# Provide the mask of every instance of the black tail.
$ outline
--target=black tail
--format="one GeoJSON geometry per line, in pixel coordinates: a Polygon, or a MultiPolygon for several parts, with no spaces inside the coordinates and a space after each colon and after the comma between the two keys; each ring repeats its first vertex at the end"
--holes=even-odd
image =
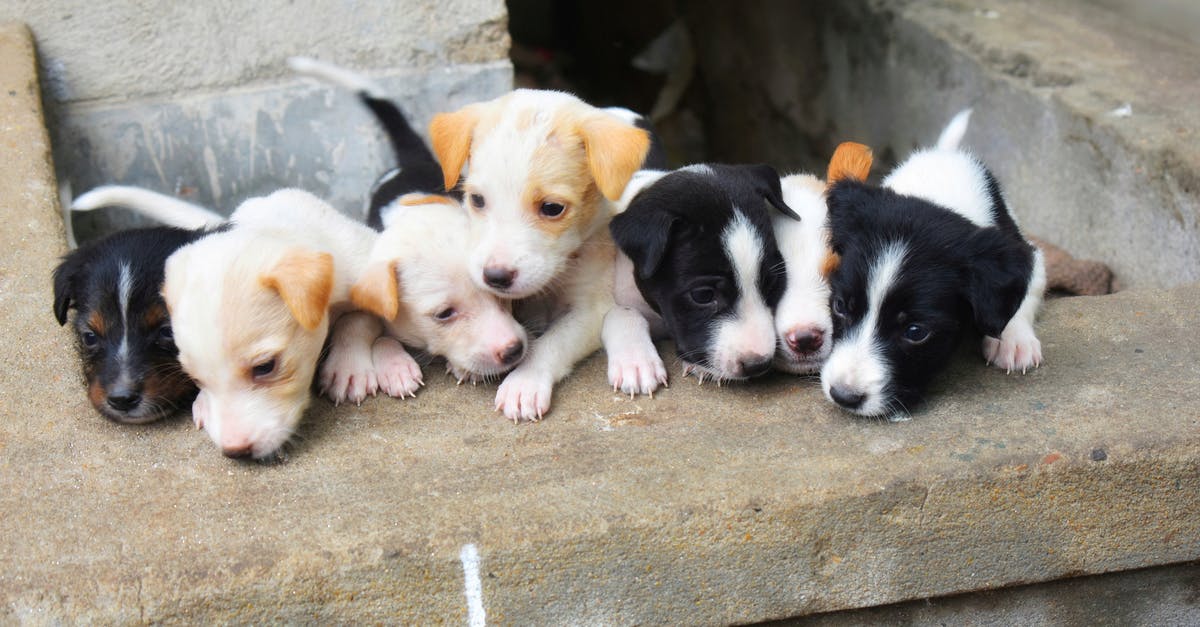
{"type": "Polygon", "coordinates": [[[361,90],[358,95],[365,106],[372,111],[388,136],[396,158],[397,167],[383,174],[372,187],[367,209],[367,225],[377,230],[383,230],[383,210],[401,196],[411,193],[445,194],[442,170],[429,148],[411,126],[400,107],[390,100],[373,96],[367,92],[361,90]]]}
{"type": "Polygon", "coordinates": [[[405,168],[412,167],[422,163],[436,163],[434,156],[422,139],[412,128],[402,110],[391,100],[375,97],[366,92],[359,92],[358,95],[363,104],[372,111],[384,129],[392,145],[398,166],[405,168]]]}

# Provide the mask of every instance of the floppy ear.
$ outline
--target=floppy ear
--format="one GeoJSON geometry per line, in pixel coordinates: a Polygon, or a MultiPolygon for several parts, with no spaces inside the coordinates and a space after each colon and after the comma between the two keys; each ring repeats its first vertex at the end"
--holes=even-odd
{"type": "Polygon", "coordinates": [[[986,335],[998,338],[1021,304],[1026,294],[1033,263],[1033,250],[1027,243],[1016,240],[993,227],[979,229],[966,243],[967,280],[964,295],[971,308],[977,328],[986,335]]]}
{"type": "Polygon", "coordinates": [[[66,322],[69,309],[75,304],[72,298],[76,276],[86,263],[79,250],[65,257],[53,272],[54,303],[53,308],[54,314],[60,326],[66,322]]]}
{"type": "Polygon", "coordinates": [[[870,148],[863,144],[852,142],[842,142],[836,149],[828,165],[826,180],[829,187],[844,179],[860,181],[865,181],[868,175],[873,162],[873,154],[870,148]]]}
{"type": "Polygon", "coordinates": [[[743,166],[745,172],[752,180],[756,191],[781,213],[797,221],[801,220],[800,216],[785,203],[782,197],[781,181],[777,171],[769,165],[761,164],[749,166],[743,166]]]}
{"type": "Polygon", "coordinates": [[[396,271],[397,259],[384,262],[377,262],[370,265],[352,288],[350,293],[352,302],[358,307],[388,320],[395,319],[399,311],[399,289],[396,271]]]}
{"type": "Polygon", "coordinates": [[[610,223],[610,231],[615,242],[622,252],[632,260],[640,278],[647,279],[655,273],[660,265],[671,236],[671,231],[677,220],[676,216],[660,211],[652,211],[625,212],[614,217],[610,223]]]}
{"type": "Polygon", "coordinates": [[[444,189],[448,191],[453,189],[460,177],[469,155],[474,130],[482,115],[482,105],[476,104],[464,107],[453,113],[441,113],[434,116],[429,127],[432,146],[441,166],[444,179],[444,189]]]}
{"type": "Polygon", "coordinates": [[[627,123],[609,114],[600,113],[590,117],[580,125],[579,132],[582,137],[587,156],[589,170],[604,196],[614,201],[620,198],[625,187],[636,171],[640,169],[649,149],[650,141],[648,132],[627,123]]]}
{"type": "Polygon", "coordinates": [[[332,293],[334,265],[332,254],[295,248],[287,251],[269,271],[259,277],[259,282],[263,287],[276,291],[289,309],[297,322],[307,330],[311,331],[317,328],[327,311],[332,293]]]}
{"type": "Polygon", "coordinates": [[[844,252],[847,242],[856,236],[862,236],[873,232],[874,213],[870,206],[877,200],[875,191],[859,182],[851,180],[843,180],[830,186],[826,198],[830,246],[834,253],[839,255],[844,252]]]}

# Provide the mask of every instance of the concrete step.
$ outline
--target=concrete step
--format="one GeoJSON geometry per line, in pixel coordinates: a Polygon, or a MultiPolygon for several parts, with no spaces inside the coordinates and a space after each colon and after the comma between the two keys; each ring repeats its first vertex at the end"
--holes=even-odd
{"type": "Polygon", "coordinates": [[[1024,376],[1003,374],[969,353],[941,381],[930,405],[902,423],[857,420],[823,401],[816,381],[776,376],[744,386],[697,386],[672,367],[673,386],[653,399],[621,397],[606,390],[602,356],[587,361],[557,392],[554,411],[543,424],[514,426],[490,412],[494,385],[460,386],[430,373],[430,384],[413,400],[374,399],[358,407],[316,403],[283,464],[261,465],[228,461],[183,417],[144,427],[116,426],[97,417],[86,403],[69,334],[52,321],[49,275],[63,247],[48,146],[39,110],[32,44],[25,28],[0,28],[0,139],[8,158],[0,176],[0,201],[10,226],[0,232],[0,319],[8,349],[0,354],[0,622],[346,622],[461,623],[481,611],[496,625],[589,622],[709,624],[754,621],[1200,559],[1200,339],[1200,286],[1051,301],[1040,325],[1048,366],[1024,376]]]}

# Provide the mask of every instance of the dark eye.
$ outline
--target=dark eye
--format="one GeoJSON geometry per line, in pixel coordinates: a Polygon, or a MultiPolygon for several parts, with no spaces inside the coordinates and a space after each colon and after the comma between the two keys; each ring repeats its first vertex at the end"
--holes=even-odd
{"type": "Polygon", "coordinates": [[[469,200],[472,207],[479,210],[483,209],[485,205],[485,200],[482,194],[474,193],[469,195],[469,200]]]}
{"type": "Polygon", "coordinates": [[[698,305],[709,305],[715,302],[717,296],[715,288],[710,287],[700,287],[692,289],[689,293],[689,296],[694,303],[698,305]]]}
{"type": "Polygon", "coordinates": [[[157,332],[157,340],[162,343],[167,344],[173,344],[173,331],[171,326],[168,324],[160,327],[157,332]]]}
{"type": "Polygon", "coordinates": [[[918,324],[910,324],[903,333],[903,338],[908,342],[915,345],[919,345],[928,340],[931,334],[930,330],[922,325],[918,324]]]}
{"type": "Polygon", "coordinates": [[[276,367],[276,359],[272,358],[272,359],[254,365],[251,370],[252,378],[259,379],[268,376],[274,372],[276,367]]]}
{"type": "Polygon", "coordinates": [[[550,218],[556,218],[563,214],[565,207],[563,204],[551,202],[543,202],[540,207],[539,211],[542,216],[550,218]]]}
{"type": "Polygon", "coordinates": [[[840,296],[834,298],[831,305],[832,312],[839,318],[847,318],[848,313],[845,301],[840,296]]]}
{"type": "Polygon", "coordinates": [[[446,322],[457,316],[457,310],[452,307],[448,307],[438,312],[433,316],[435,320],[442,322],[446,322]]]}
{"type": "Polygon", "coordinates": [[[84,346],[88,348],[93,348],[98,345],[99,338],[97,334],[90,330],[86,330],[81,333],[81,339],[84,346]]]}

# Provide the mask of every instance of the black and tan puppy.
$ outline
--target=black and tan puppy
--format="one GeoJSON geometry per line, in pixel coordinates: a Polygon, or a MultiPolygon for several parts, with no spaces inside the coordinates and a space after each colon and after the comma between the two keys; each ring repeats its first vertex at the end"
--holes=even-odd
{"type": "Polygon", "coordinates": [[[84,246],[68,254],[54,272],[54,315],[60,324],[67,323],[69,310],[76,310],[73,323],[88,389],[88,397],[97,411],[107,418],[121,423],[146,423],[160,418],[190,404],[197,388],[180,367],[166,307],[160,294],[166,258],[180,247],[198,238],[204,232],[168,227],[156,227],[121,232],[84,246]]]}

